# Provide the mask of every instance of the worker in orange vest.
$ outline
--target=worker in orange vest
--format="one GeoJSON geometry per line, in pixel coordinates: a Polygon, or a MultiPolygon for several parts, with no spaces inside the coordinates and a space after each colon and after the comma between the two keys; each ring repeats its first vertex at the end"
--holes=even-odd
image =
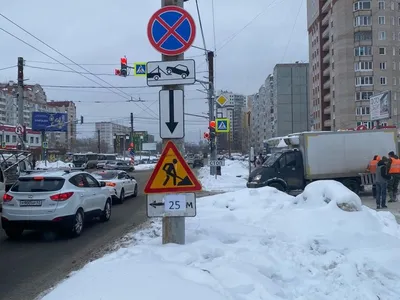
{"type": "Polygon", "coordinates": [[[389,157],[389,163],[388,167],[389,169],[389,173],[392,177],[390,181],[389,179],[387,190],[388,188],[389,201],[387,202],[397,202],[398,184],[399,186],[400,178],[400,160],[398,156],[392,151],[388,153],[389,157]]]}
{"type": "MultiPolygon", "coordinates": [[[[373,174],[377,173],[376,172],[378,162],[382,159],[381,158],[379,155],[375,155],[371,161],[369,163],[367,167],[367,172],[369,172],[373,174]]],[[[373,197],[377,196],[376,195],[376,187],[375,183],[373,183],[372,188],[373,197]]]]}

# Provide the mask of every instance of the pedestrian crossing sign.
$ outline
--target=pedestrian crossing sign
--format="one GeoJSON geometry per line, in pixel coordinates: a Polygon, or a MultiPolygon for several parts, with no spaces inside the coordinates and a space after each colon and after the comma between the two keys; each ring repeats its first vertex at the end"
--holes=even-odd
{"type": "Polygon", "coordinates": [[[165,147],[159,160],[153,172],[144,189],[144,193],[148,194],[167,193],[178,193],[198,191],[202,191],[202,186],[173,142],[169,141],[165,147]]]}
{"type": "Polygon", "coordinates": [[[147,63],[135,63],[134,66],[134,76],[146,76],[146,67],[147,63]]]}
{"type": "Polygon", "coordinates": [[[216,127],[215,131],[218,132],[228,133],[230,130],[230,120],[227,118],[218,118],[220,119],[216,119],[216,127]]]}

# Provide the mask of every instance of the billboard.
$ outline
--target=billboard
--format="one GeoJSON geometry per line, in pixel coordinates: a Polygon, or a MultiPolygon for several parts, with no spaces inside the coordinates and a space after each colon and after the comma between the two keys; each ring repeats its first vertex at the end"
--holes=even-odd
{"type": "Polygon", "coordinates": [[[390,118],[391,108],[391,91],[386,91],[370,97],[370,115],[371,121],[376,121],[390,118]]]}
{"type": "Polygon", "coordinates": [[[142,143],[142,150],[145,151],[156,151],[157,145],[157,143],[142,143]]]}
{"type": "Polygon", "coordinates": [[[67,132],[68,128],[68,115],[65,113],[60,113],[40,112],[32,112],[32,130],[38,131],[59,132],[67,132]]]}

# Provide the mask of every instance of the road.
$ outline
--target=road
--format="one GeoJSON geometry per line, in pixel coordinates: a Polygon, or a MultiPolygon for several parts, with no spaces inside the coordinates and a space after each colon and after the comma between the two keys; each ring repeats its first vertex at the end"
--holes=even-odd
{"type": "Polygon", "coordinates": [[[137,198],[129,198],[121,205],[113,206],[112,218],[110,222],[89,224],[80,238],[74,239],[65,239],[52,235],[29,232],[19,241],[9,241],[0,229],[0,300],[31,300],[60,280],[64,279],[67,274],[81,267],[93,258],[102,254],[108,245],[130,231],[135,227],[147,220],[145,203],[146,199],[143,193],[143,189],[151,173],[151,170],[133,172],[138,182],[140,192],[137,198]]]}

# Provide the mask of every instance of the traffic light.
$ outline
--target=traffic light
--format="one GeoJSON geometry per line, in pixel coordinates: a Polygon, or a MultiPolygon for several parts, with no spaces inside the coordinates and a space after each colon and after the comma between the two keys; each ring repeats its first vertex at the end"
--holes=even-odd
{"type": "Polygon", "coordinates": [[[210,139],[214,139],[216,134],[215,130],[216,124],[216,122],[214,121],[210,121],[209,126],[209,133],[210,131],[209,137],[210,139]]]}
{"type": "Polygon", "coordinates": [[[209,139],[210,138],[210,134],[208,132],[204,132],[203,136],[205,140],[206,139],[209,139]]]}
{"type": "Polygon", "coordinates": [[[127,75],[127,59],[126,57],[122,57],[121,60],[121,66],[120,75],[126,77],[127,75]]]}
{"type": "Polygon", "coordinates": [[[115,69],[115,75],[117,76],[121,76],[121,70],[119,69],[115,69]]]}
{"type": "Polygon", "coordinates": [[[82,115],[80,118],[80,124],[83,124],[84,123],[84,119],[82,115]]]}

